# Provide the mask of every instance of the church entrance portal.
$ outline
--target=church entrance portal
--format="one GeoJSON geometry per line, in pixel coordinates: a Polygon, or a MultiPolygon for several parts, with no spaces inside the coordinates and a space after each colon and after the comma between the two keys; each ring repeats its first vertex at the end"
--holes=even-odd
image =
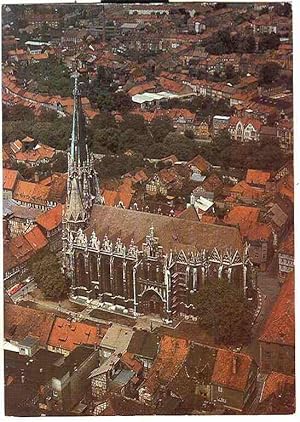
{"type": "Polygon", "coordinates": [[[143,314],[153,314],[158,315],[161,317],[163,316],[164,304],[161,298],[158,293],[153,290],[148,290],[143,293],[143,294],[141,299],[139,308],[140,308],[139,312],[143,314]]]}

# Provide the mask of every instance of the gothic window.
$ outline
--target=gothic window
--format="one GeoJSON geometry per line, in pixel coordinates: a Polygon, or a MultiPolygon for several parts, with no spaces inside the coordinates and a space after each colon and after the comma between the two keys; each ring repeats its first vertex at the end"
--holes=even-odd
{"type": "Polygon", "coordinates": [[[76,282],[77,286],[82,286],[88,288],[89,288],[89,278],[87,273],[86,272],[85,263],[85,259],[82,253],[80,253],[77,255],[76,262],[76,282]]]}
{"type": "Polygon", "coordinates": [[[97,262],[97,256],[93,254],[92,253],[90,260],[90,268],[91,280],[93,281],[97,281],[98,279],[97,262]]]}

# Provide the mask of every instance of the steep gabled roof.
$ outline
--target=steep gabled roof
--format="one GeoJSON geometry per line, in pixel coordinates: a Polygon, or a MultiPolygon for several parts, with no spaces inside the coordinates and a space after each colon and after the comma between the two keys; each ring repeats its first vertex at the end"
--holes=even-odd
{"type": "Polygon", "coordinates": [[[143,212],[113,207],[94,205],[91,216],[90,225],[86,231],[88,236],[94,231],[101,240],[106,235],[112,240],[116,240],[119,236],[127,247],[133,239],[137,245],[141,246],[149,232],[150,227],[153,225],[155,234],[158,238],[159,243],[167,252],[171,249],[179,252],[181,249],[187,252],[194,251],[202,249],[211,250],[215,247],[218,249],[223,250],[230,248],[241,251],[243,247],[240,234],[237,228],[233,227],[210,224],[203,224],[200,222],[181,219],[143,212]]]}
{"type": "Polygon", "coordinates": [[[241,391],[245,390],[249,376],[253,360],[251,357],[245,354],[232,352],[231,350],[222,349],[218,349],[216,360],[212,377],[212,383],[219,385],[223,385],[228,388],[241,391]],[[236,369],[234,371],[234,359],[235,361],[236,369]]]}
{"type": "Polygon", "coordinates": [[[18,171],[16,170],[11,169],[3,168],[3,189],[5,190],[9,190],[13,191],[13,190],[20,175],[18,171]]]}
{"type": "Polygon", "coordinates": [[[38,338],[41,346],[46,346],[54,321],[55,315],[41,311],[12,304],[6,304],[4,312],[4,334],[6,339],[18,341],[22,340],[29,335],[38,338]]]}
{"type": "Polygon", "coordinates": [[[262,331],[259,341],[290,346],[295,346],[295,326],[294,281],[294,273],[289,273],[285,282],[282,287],[275,303],[262,331]]]}
{"type": "Polygon", "coordinates": [[[49,231],[54,229],[58,227],[61,224],[62,220],[63,209],[63,205],[59,204],[57,206],[39,215],[36,221],[38,225],[45,229],[49,231]]]}

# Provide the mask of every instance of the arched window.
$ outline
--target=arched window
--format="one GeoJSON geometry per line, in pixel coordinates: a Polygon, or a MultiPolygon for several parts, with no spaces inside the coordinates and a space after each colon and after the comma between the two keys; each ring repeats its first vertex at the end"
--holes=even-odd
{"type": "Polygon", "coordinates": [[[91,280],[94,281],[98,281],[98,275],[97,260],[97,256],[95,254],[91,254],[90,261],[90,268],[91,280]]]}
{"type": "Polygon", "coordinates": [[[85,263],[85,259],[82,253],[79,253],[76,258],[76,284],[78,287],[81,286],[88,288],[89,288],[89,278],[87,273],[86,272],[85,263]]]}

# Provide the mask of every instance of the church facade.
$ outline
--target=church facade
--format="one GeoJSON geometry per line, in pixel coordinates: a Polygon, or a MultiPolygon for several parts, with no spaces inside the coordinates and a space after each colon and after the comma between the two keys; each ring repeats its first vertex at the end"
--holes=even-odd
{"type": "Polygon", "coordinates": [[[75,298],[85,298],[86,301],[97,300],[100,306],[104,305],[112,310],[127,313],[135,316],[141,314],[156,314],[168,322],[181,315],[193,315],[192,296],[205,284],[213,279],[224,278],[241,290],[249,297],[254,287],[251,262],[248,253],[248,245],[243,245],[238,228],[211,224],[204,224],[192,218],[177,218],[114,207],[106,206],[100,194],[97,175],[94,169],[93,157],[88,148],[85,132],[85,121],[81,105],[80,91],[76,74],[75,79],[73,124],[71,150],[69,154],[68,187],[66,206],[63,222],[63,269],[71,280],[70,297],[75,298]]]}

